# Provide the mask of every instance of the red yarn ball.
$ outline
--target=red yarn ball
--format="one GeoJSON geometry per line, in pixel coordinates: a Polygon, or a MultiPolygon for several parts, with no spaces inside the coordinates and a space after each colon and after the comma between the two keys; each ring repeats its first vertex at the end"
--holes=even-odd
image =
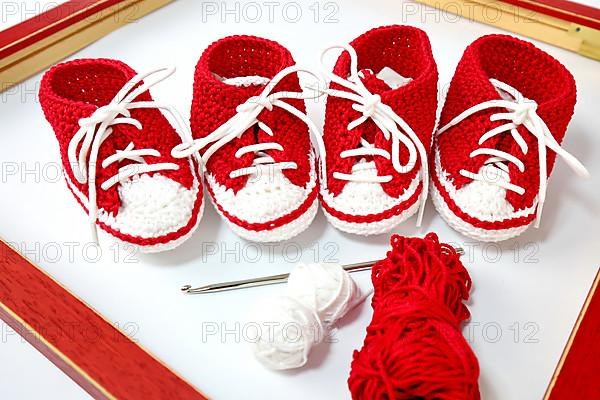
{"type": "Polygon", "coordinates": [[[396,235],[391,238],[392,248],[385,259],[375,265],[372,277],[375,289],[373,301],[374,314],[362,349],[354,353],[349,383],[353,399],[377,400],[382,399],[479,399],[478,379],[479,371],[477,359],[462,334],[460,324],[471,316],[463,301],[468,299],[472,281],[452,246],[440,244],[435,234],[430,234],[424,239],[400,237],[396,235]]]}

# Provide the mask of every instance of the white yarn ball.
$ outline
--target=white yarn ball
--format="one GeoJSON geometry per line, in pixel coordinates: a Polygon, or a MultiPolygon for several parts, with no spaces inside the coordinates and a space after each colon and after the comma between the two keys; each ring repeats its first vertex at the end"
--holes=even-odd
{"type": "Polygon", "coordinates": [[[315,311],[324,325],[329,325],[334,323],[346,314],[350,309],[356,305],[356,300],[361,296],[358,287],[347,271],[337,264],[313,264],[309,265],[299,264],[288,279],[287,295],[298,300],[311,309],[315,311]]]}
{"type": "Polygon", "coordinates": [[[261,306],[257,311],[255,320],[261,328],[260,337],[253,344],[255,357],[269,368],[279,370],[298,368],[306,364],[310,351],[314,345],[321,342],[336,322],[361,301],[360,290],[349,274],[341,266],[334,264],[320,264],[308,265],[300,264],[290,274],[285,296],[275,299],[261,306]]]}
{"type": "Polygon", "coordinates": [[[280,297],[260,308],[261,317],[256,320],[261,329],[259,339],[254,344],[254,353],[258,360],[271,369],[282,370],[299,367],[306,364],[310,350],[323,334],[322,325],[314,311],[306,307],[301,303],[290,297],[280,297]]]}

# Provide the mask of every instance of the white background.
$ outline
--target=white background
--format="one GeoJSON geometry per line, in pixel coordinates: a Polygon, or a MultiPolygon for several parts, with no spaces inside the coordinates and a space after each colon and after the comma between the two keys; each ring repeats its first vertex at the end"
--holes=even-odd
{"type": "MultiPolygon", "coordinates": [[[[48,272],[109,319],[127,329],[134,338],[211,397],[219,399],[248,397],[302,399],[349,398],[346,382],[353,349],[360,348],[371,314],[369,304],[357,309],[344,320],[334,342],[316,349],[307,368],[291,373],[271,373],[255,362],[241,331],[239,341],[233,333],[201,337],[209,325],[236,331],[236,323],[244,324],[249,307],[258,300],[277,295],[281,286],[188,298],[177,290],[184,283],[200,284],[290,271],[299,248],[301,261],[314,262],[330,254],[342,263],[382,258],[388,246],[388,236],[367,239],[342,234],[328,226],[321,212],[309,230],[289,243],[270,247],[251,245],[235,237],[219,219],[212,207],[208,205],[200,229],[189,241],[173,252],[153,256],[136,254],[127,263],[125,250],[115,251],[110,240],[102,236],[103,252],[99,261],[89,262],[95,255],[87,246],[89,234],[86,218],[61,179],[54,178],[59,161],[56,141],[36,99],[39,75],[0,96],[1,146],[0,237],[17,245],[48,272]],[[77,242],[71,261],[67,242],[77,242]],[[214,243],[218,254],[202,254],[214,243]]],[[[600,103],[600,63],[542,43],[538,45],[562,61],[573,72],[579,87],[579,102],[563,147],[580,158],[593,175],[591,181],[579,180],[559,159],[551,180],[541,228],[499,245],[484,245],[466,240],[446,226],[429,203],[422,230],[415,229],[413,218],[398,229],[400,234],[421,235],[429,231],[437,231],[443,241],[460,244],[468,250],[464,259],[474,281],[471,324],[464,327],[482,366],[480,384],[483,399],[536,399],[542,396],[597,269],[600,228],[600,140],[597,108],[600,103]]],[[[187,118],[192,95],[193,69],[202,50],[214,40],[229,34],[254,34],[278,40],[292,51],[298,63],[316,67],[320,49],[331,43],[347,42],[371,27],[388,24],[411,24],[428,32],[440,72],[440,89],[448,83],[465,46],[483,34],[500,32],[496,29],[407,2],[374,0],[367,2],[284,2],[274,6],[271,22],[267,5],[257,2],[262,15],[255,23],[257,9],[243,4],[181,0],[113,33],[73,56],[118,58],[140,71],[171,63],[179,67],[176,75],[153,92],[156,99],[173,102],[187,118]],[[301,9],[300,21],[292,21],[301,9]]],[[[36,398],[67,399],[88,398],[84,392],[5,325],[0,324],[0,398],[14,400],[36,398]]],[[[6,2],[18,6],[16,15],[3,15],[3,27],[28,17],[34,2],[6,2]]],[[[310,104],[313,118],[321,120],[323,102],[310,104]]],[[[363,287],[368,287],[368,273],[356,276],[363,287]]]]}

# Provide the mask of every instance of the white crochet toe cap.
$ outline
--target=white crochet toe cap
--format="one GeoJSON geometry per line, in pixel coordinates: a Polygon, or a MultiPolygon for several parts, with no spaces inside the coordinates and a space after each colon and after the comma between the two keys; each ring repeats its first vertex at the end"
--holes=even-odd
{"type": "Polygon", "coordinates": [[[514,210],[512,206],[506,199],[506,190],[496,185],[483,181],[474,181],[457,190],[453,198],[456,204],[466,213],[483,221],[498,221],[510,218],[514,215],[514,210]]]}
{"type": "Polygon", "coordinates": [[[250,175],[247,184],[236,193],[217,182],[212,175],[207,174],[207,182],[210,186],[214,196],[214,201],[219,205],[229,214],[249,223],[262,223],[269,222],[289,214],[298,209],[306,200],[316,185],[316,175],[312,172],[309,183],[304,187],[298,186],[289,181],[281,171],[275,171],[271,174],[266,173],[250,175]]]}
{"type": "MultiPolygon", "coordinates": [[[[322,194],[324,200],[328,206],[340,212],[351,215],[365,215],[378,214],[390,209],[407,200],[414,194],[418,187],[420,179],[418,174],[409,187],[401,197],[395,198],[388,195],[383,189],[381,184],[376,182],[358,182],[350,181],[345,184],[339,195],[335,196],[325,190],[322,194]]],[[[366,177],[379,175],[374,161],[367,162],[362,160],[353,167],[353,175],[366,177]]]]}
{"type": "MultiPolygon", "coordinates": [[[[491,182],[480,180],[474,180],[470,183],[455,191],[452,197],[457,206],[464,212],[482,221],[494,222],[529,215],[534,211],[534,207],[523,210],[516,210],[506,198],[507,190],[493,183],[493,178],[491,182]]],[[[480,169],[479,174],[483,176],[498,177],[498,170],[491,165],[485,165],[480,169]]],[[[503,174],[499,179],[508,179],[508,174],[503,174]]]]}
{"type": "Polygon", "coordinates": [[[116,216],[109,215],[101,211],[100,220],[123,233],[144,238],[153,238],[162,236],[178,230],[186,225],[191,219],[195,201],[198,194],[198,187],[187,189],[177,182],[158,174],[151,176],[146,174],[121,183],[118,190],[121,201],[119,212],[116,216]]]}

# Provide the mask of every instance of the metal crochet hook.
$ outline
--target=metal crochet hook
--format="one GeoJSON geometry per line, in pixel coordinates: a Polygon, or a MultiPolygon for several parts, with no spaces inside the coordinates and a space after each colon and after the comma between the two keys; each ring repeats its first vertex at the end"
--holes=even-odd
{"type": "MultiPolygon", "coordinates": [[[[290,274],[288,273],[255,278],[212,284],[195,288],[190,285],[186,285],[181,288],[181,291],[187,294],[201,294],[221,292],[269,285],[286,283],[290,274]]],[[[343,266],[344,270],[351,273],[362,271],[370,270],[377,261],[370,261],[361,263],[351,264],[343,266]]],[[[464,249],[460,248],[455,248],[457,253],[462,256],[464,253],[464,249]]]]}

